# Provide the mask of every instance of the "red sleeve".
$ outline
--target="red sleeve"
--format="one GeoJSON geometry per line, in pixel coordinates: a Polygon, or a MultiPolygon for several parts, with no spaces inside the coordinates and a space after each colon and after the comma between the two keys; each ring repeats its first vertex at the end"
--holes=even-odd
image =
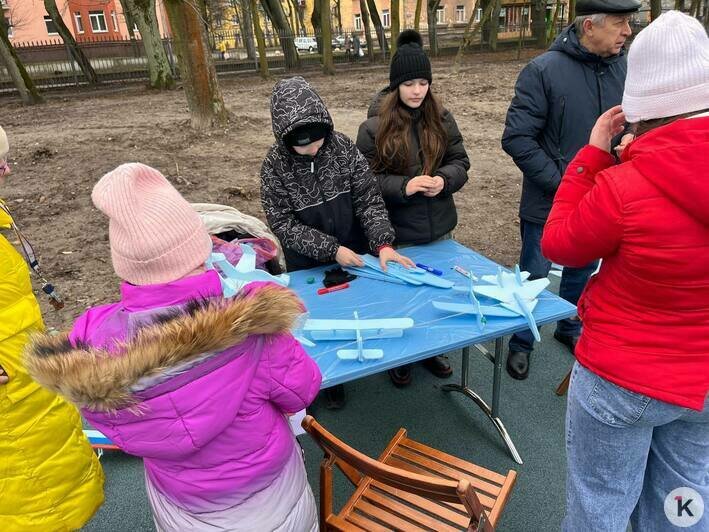
{"type": "Polygon", "coordinates": [[[581,267],[596,259],[606,257],[613,253],[619,244],[622,233],[622,210],[617,191],[609,173],[603,170],[614,166],[614,159],[610,154],[598,148],[588,145],[579,151],[568,167],[556,194],[550,214],[546,223],[541,243],[543,255],[547,258],[564,266],[581,267]]]}

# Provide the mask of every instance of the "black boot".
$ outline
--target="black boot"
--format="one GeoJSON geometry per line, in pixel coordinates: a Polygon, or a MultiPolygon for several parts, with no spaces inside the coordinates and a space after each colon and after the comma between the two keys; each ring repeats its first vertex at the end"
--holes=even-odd
{"type": "Polygon", "coordinates": [[[516,380],[524,380],[527,378],[529,370],[529,359],[530,353],[519,351],[510,351],[508,354],[506,368],[509,375],[516,380]]]}
{"type": "Polygon", "coordinates": [[[446,355],[440,355],[423,360],[423,366],[434,375],[439,378],[446,378],[452,375],[453,371],[446,355]]]}
{"type": "Polygon", "coordinates": [[[331,410],[335,410],[343,408],[345,401],[345,395],[344,386],[345,385],[341,384],[325,389],[326,408],[331,410]]]}
{"type": "Polygon", "coordinates": [[[389,370],[388,372],[393,384],[397,387],[403,387],[408,386],[411,382],[412,378],[411,373],[411,364],[406,364],[399,367],[389,370]]]}

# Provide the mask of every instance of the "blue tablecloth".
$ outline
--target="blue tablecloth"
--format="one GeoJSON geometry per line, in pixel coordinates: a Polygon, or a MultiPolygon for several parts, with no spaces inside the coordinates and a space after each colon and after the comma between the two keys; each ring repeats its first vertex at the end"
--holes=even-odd
{"type": "MultiPolygon", "coordinates": [[[[328,387],[467,346],[495,339],[527,328],[524,318],[489,318],[481,331],[473,315],[452,315],[434,308],[430,301],[437,299],[464,303],[468,301],[464,294],[448,289],[402,285],[363,278],[358,278],[350,283],[350,288],[318,296],[316,290],[322,288],[325,266],[291,273],[290,287],[297,292],[304,302],[312,319],[352,319],[354,310],[358,311],[359,319],[410,317],[415,321],[415,327],[405,330],[402,338],[365,340],[365,348],[382,349],[385,355],[382,359],[362,362],[338,360],[336,351],[345,347],[356,348],[355,341],[317,341],[315,347],[306,347],[307,352],[317,361],[323,375],[322,389],[328,387]],[[315,277],[315,284],[307,284],[307,277],[315,277]]],[[[413,260],[443,271],[443,276],[462,286],[468,286],[468,279],[451,268],[458,265],[478,276],[497,273],[498,265],[494,262],[452,240],[448,240],[404,249],[400,251],[413,260]]],[[[548,291],[543,291],[533,313],[539,325],[575,315],[576,307],[548,291]]]]}

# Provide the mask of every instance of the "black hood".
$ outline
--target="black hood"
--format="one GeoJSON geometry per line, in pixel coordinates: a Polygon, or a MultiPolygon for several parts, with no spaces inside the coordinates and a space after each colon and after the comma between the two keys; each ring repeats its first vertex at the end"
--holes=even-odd
{"type": "Polygon", "coordinates": [[[563,29],[562,31],[549,48],[550,51],[560,51],[582,62],[589,63],[603,63],[610,64],[614,63],[626,54],[623,48],[618,54],[604,58],[587,50],[580,42],[574,25],[572,24],[563,29]]]}
{"type": "Polygon", "coordinates": [[[276,84],[272,92],[271,103],[271,113],[273,133],[277,141],[282,144],[284,136],[298,127],[306,124],[315,123],[326,124],[332,131],[333,125],[331,117],[323,101],[317,93],[304,78],[298,76],[281,81],[276,84]]]}

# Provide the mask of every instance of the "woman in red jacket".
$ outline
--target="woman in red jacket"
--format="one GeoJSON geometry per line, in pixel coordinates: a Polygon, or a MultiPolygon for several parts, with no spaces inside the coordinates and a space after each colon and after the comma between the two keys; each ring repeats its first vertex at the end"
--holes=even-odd
{"type": "Polygon", "coordinates": [[[567,508],[563,530],[625,531],[629,520],[636,531],[661,530],[700,523],[697,530],[709,530],[709,512],[703,515],[703,505],[709,502],[709,210],[709,38],[698,20],[671,10],[640,33],[630,49],[623,105],[602,114],[592,132],[589,145],[582,149],[569,166],[558,191],[542,238],[542,252],[551,260],[569,266],[579,266],[602,257],[601,271],[589,282],[577,307],[585,327],[575,352],[578,361],[573,370],[567,410],[567,508]],[[620,133],[626,120],[634,125],[636,138],[623,150],[619,166],[609,152],[612,137],[620,133]]]}

